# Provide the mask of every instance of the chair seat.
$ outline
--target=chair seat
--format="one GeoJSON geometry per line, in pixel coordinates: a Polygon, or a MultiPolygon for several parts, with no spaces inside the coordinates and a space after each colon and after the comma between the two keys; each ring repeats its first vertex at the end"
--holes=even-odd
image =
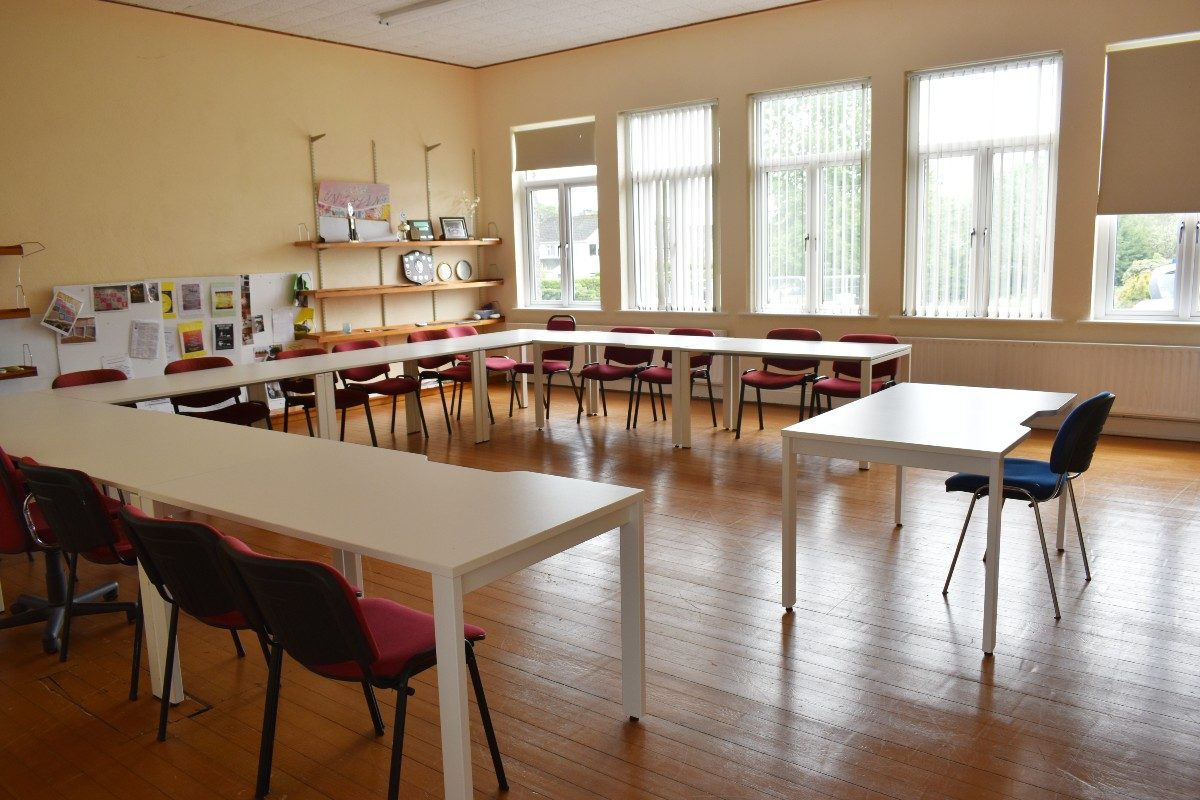
{"type": "MultiPolygon", "coordinates": [[[[797,386],[812,378],[811,373],[779,373],[766,370],[753,370],[742,374],[741,379],[742,383],[757,389],[779,390],[797,386]]],[[[857,395],[857,387],[854,394],[857,395]]]]}
{"type": "MultiPolygon", "coordinates": [[[[334,409],[341,410],[347,408],[355,408],[362,405],[368,401],[367,393],[353,388],[336,388],[334,398],[334,409]]],[[[315,394],[309,394],[288,394],[287,399],[287,405],[295,407],[297,406],[310,409],[315,408],[316,404],[315,394]]]]}
{"type": "Polygon", "coordinates": [[[582,378],[590,380],[609,381],[618,380],[631,377],[639,372],[640,368],[633,366],[625,366],[600,363],[602,364],[590,364],[584,367],[580,373],[582,378]]]}
{"type": "Polygon", "coordinates": [[[440,370],[425,370],[420,373],[420,378],[431,378],[441,380],[449,380],[462,383],[470,382],[471,378],[471,365],[469,363],[457,365],[440,370]]]}
{"type": "MultiPolygon", "coordinates": [[[[570,367],[569,361],[551,360],[543,360],[543,374],[549,374],[568,371],[570,367]]],[[[535,366],[533,362],[517,362],[513,368],[516,373],[521,374],[533,374],[535,366]]]]}
{"type": "MultiPolygon", "coordinates": [[[[1060,476],[1052,471],[1048,462],[1026,459],[1009,458],[1004,460],[1004,482],[1006,498],[1024,500],[1028,499],[1024,494],[1009,490],[1014,488],[1026,491],[1040,503],[1054,498],[1059,487],[1060,476]]],[[[946,480],[946,491],[951,492],[957,491],[971,493],[982,490],[981,497],[988,494],[989,480],[987,476],[959,472],[946,480]]]]}
{"type": "MultiPolygon", "coordinates": [[[[370,665],[372,673],[379,677],[393,677],[402,674],[410,662],[419,657],[433,652],[435,648],[434,619],[432,615],[409,608],[393,601],[382,598],[365,598],[360,601],[361,612],[379,651],[378,659],[370,665]]],[[[362,680],[363,676],[357,663],[351,661],[314,667],[316,673],[340,680],[362,680]]],[[[464,639],[474,642],[484,638],[485,630],[470,624],[464,624],[464,639]]]]}
{"type": "Polygon", "coordinates": [[[419,379],[403,376],[383,379],[366,383],[354,383],[348,382],[344,391],[354,391],[393,396],[398,396],[418,391],[420,387],[419,379]]]}
{"type": "Polygon", "coordinates": [[[233,629],[248,629],[252,627],[241,611],[233,610],[222,614],[200,617],[198,619],[206,624],[215,627],[233,629]]]}
{"type": "MultiPolygon", "coordinates": [[[[847,379],[832,377],[814,383],[814,392],[820,394],[836,397],[849,398],[860,398],[861,390],[860,382],[856,379],[847,379]]],[[[872,380],[870,390],[872,394],[881,390],[888,381],[884,379],[872,380]]]]}
{"type": "Polygon", "coordinates": [[[256,401],[249,401],[211,410],[180,412],[182,416],[241,425],[249,425],[267,419],[270,413],[266,404],[256,401]]]}

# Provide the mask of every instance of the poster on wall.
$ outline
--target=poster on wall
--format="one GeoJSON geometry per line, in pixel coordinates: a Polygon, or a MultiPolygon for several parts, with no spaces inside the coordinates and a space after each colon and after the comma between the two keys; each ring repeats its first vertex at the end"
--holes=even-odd
{"type": "Polygon", "coordinates": [[[84,303],[82,299],[60,290],[55,292],[51,302],[41,320],[41,324],[61,334],[70,334],[75,321],[84,303]]]}
{"type": "Polygon", "coordinates": [[[119,311],[128,310],[130,303],[130,288],[128,284],[116,285],[92,286],[93,310],[97,312],[119,311]]]}
{"type": "Polygon", "coordinates": [[[204,325],[202,320],[182,322],[178,325],[178,331],[183,359],[196,358],[206,356],[207,352],[204,345],[204,337],[203,333],[204,325]]]}
{"type": "Polygon", "coordinates": [[[391,229],[390,187],[386,184],[353,182],[349,181],[320,181],[318,188],[317,208],[318,218],[318,233],[326,242],[350,241],[351,217],[358,239],[364,241],[375,241],[394,238],[391,229]]]}
{"type": "Polygon", "coordinates": [[[203,315],[203,298],[200,283],[191,282],[181,284],[179,288],[179,313],[181,317],[194,317],[203,315]]]}
{"type": "Polygon", "coordinates": [[[254,341],[254,336],[250,287],[250,278],[249,274],[242,274],[241,279],[241,291],[240,304],[242,324],[242,339],[243,345],[252,345],[254,341]]]}
{"type": "Polygon", "coordinates": [[[152,303],[159,301],[159,282],[148,282],[145,284],[146,288],[146,295],[147,301],[152,303]]]}
{"type": "Polygon", "coordinates": [[[210,286],[211,304],[211,317],[224,317],[233,316],[235,312],[235,285],[231,282],[212,282],[210,286]]]}
{"type": "Polygon", "coordinates": [[[161,291],[162,313],[163,319],[175,319],[177,315],[174,303],[174,292],[175,290],[173,282],[163,282],[161,285],[161,291]]]}
{"type": "Polygon", "coordinates": [[[141,304],[147,302],[146,297],[146,284],[141,282],[129,284],[130,292],[130,304],[141,304]]]}
{"type": "Polygon", "coordinates": [[[230,351],[234,349],[234,323],[215,323],[213,338],[215,352],[230,351]]]}
{"type": "Polygon", "coordinates": [[[94,343],[96,340],[96,319],[93,315],[86,317],[78,317],[75,321],[70,332],[61,339],[61,344],[75,344],[94,343]]]}

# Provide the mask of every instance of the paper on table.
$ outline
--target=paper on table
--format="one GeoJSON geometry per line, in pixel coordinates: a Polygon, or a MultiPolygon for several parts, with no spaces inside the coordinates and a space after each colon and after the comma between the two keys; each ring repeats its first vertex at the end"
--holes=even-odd
{"type": "Polygon", "coordinates": [[[159,343],[162,338],[162,326],[160,322],[152,320],[135,320],[131,322],[129,351],[132,358],[152,360],[158,358],[159,350],[159,343]]]}
{"type": "Polygon", "coordinates": [[[272,341],[276,343],[284,343],[294,341],[294,324],[296,307],[285,307],[273,309],[271,314],[272,322],[272,341]]]}
{"type": "Polygon", "coordinates": [[[127,355],[101,356],[101,367],[107,369],[116,369],[125,374],[127,378],[133,378],[131,357],[127,355]]]}

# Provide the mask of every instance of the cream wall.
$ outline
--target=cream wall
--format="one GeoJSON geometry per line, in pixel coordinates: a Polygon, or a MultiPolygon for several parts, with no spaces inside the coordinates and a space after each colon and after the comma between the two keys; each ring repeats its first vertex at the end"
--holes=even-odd
{"type": "MultiPolygon", "coordinates": [[[[600,324],[646,322],[647,313],[622,312],[616,117],[624,110],[716,98],[722,143],[718,190],[723,311],[715,315],[653,314],[655,325],[698,324],[756,336],[775,326],[799,324],[820,328],[827,338],[863,328],[913,336],[1200,344],[1200,329],[1192,325],[1089,323],[1094,232],[1105,46],[1108,42],[1200,29],[1200,5],[1193,0],[994,0],[822,1],[479,70],[479,114],[483,147],[484,219],[494,219],[507,238],[500,257],[506,277],[515,276],[509,129],[514,126],[582,116],[596,117],[603,312],[577,313],[581,322],[600,324]],[[1054,266],[1053,322],[947,321],[902,318],[906,79],[907,71],[1055,50],[1065,53],[1054,266]],[[870,233],[870,319],[749,314],[748,157],[748,95],[754,92],[869,76],[873,85],[870,233]]],[[[507,311],[514,320],[542,320],[545,310],[507,311]]],[[[517,306],[516,280],[503,288],[504,309],[517,306]]]]}

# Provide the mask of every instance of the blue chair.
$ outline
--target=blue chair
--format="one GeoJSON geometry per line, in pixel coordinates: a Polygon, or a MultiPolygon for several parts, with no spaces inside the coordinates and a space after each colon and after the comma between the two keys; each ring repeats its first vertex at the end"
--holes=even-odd
{"type": "MultiPolygon", "coordinates": [[[[1072,482],[1089,468],[1104,425],[1115,399],[1112,393],[1102,392],[1078,405],[1065,419],[1054,441],[1049,461],[1009,458],[1004,460],[1004,499],[1027,500],[1034,510],[1040,537],[1047,575],[1054,604],[1056,620],[1061,618],[1039,507],[1043,503],[1060,497],[1065,487],[1072,505],[1087,581],[1092,580],[1072,482]]],[[[976,501],[989,492],[989,480],[987,476],[960,472],[946,480],[946,491],[972,492],[972,499],[943,590],[946,595],[976,501]]]]}

